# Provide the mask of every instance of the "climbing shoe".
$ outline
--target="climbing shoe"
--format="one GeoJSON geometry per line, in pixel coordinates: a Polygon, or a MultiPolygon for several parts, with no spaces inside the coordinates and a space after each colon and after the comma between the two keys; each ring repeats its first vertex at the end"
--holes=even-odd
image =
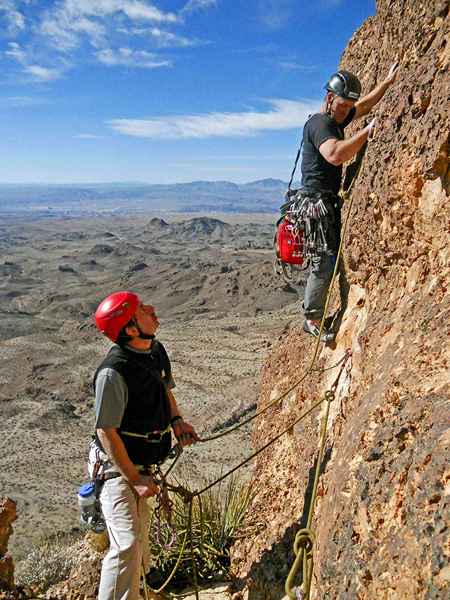
{"type": "MultiPolygon", "coordinates": [[[[305,320],[303,324],[303,331],[316,338],[318,338],[320,333],[320,328],[313,322],[309,320],[305,320]]],[[[333,332],[324,328],[322,334],[320,338],[321,342],[325,343],[329,343],[334,341],[335,335],[333,332]]]]}

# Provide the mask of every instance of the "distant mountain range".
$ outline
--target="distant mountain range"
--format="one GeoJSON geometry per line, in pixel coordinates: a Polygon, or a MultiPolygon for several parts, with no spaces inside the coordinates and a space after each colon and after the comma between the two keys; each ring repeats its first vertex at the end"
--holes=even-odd
{"type": "Polygon", "coordinates": [[[238,184],[227,181],[195,181],[187,183],[167,184],[123,183],[46,185],[42,184],[0,184],[0,214],[11,214],[27,212],[51,215],[70,214],[75,215],[108,211],[115,212],[150,212],[154,210],[163,210],[183,212],[215,211],[226,212],[275,212],[282,203],[287,183],[278,179],[269,178],[242,184],[238,184]]]}

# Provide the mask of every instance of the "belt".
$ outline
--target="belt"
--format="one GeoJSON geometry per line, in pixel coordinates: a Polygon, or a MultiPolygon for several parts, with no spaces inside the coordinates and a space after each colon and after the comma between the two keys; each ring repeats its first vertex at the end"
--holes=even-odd
{"type": "Polygon", "coordinates": [[[301,188],[297,193],[302,196],[306,196],[314,198],[335,198],[339,195],[330,190],[316,190],[304,188],[301,188]]]}
{"type": "Polygon", "coordinates": [[[171,432],[171,424],[166,429],[150,432],[143,434],[132,432],[124,431],[120,431],[120,434],[125,436],[138,438],[143,439],[149,443],[160,443],[163,436],[166,434],[171,432]]]}
{"type": "Polygon", "coordinates": [[[122,474],[119,472],[106,472],[98,478],[104,481],[106,481],[115,478],[120,477],[122,474]]]}
{"type": "MultiPolygon", "coordinates": [[[[116,478],[122,476],[122,473],[114,471],[110,471],[103,474],[100,478],[101,480],[105,481],[116,478]]],[[[152,469],[153,465],[150,465],[146,467],[143,465],[135,465],[140,474],[145,475],[152,474],[152,469]]]]}

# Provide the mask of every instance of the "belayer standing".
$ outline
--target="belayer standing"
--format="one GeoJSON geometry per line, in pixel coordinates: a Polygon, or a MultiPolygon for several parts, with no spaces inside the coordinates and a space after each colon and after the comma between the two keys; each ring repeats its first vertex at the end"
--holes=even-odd
{"type": "Polygon", "coordinates": [[[98,307],[95,316],[97,328],[115,343],[97,370],[94,377],[96,408],[95,441],[92,445],[90,455],[91,474],[95,464],[96,477],[102,481],[100,501],[110,540],[110,548],[103,561],[98,600],[138,600],[141,565],[146,572],[149,567],[148,537],[149,521],[147,498],[157,495],[160,489],[154,478],[154,466],[166,459],[171,447],[171,429],[182,446],[200,441],[193,427],[182,419],[172,390],[174,386],[170,361],[163,345],[155,337],[159,322],[153,306],[142,303],[137,295],[127,290],[109,295],[98,307]]]}
{"type": "MultiPolygon", "coordinates": [[[[318,338],[328,290],[333,272],[340,241],[341,215],[341,201],[338,195],[341,184],[343,163],[355,156],[374,132],[375,119],[349,139],[344,139],[344,129],[351,122],[366,115],[378,102],[395,79],[397,74],[398,64],[394,63],[391,67],[388,76],[368,94],[360,99],[361,85],[357,77],[348,71],[342,70],[332,75],[325,87],[327,92],[321,112],[312,115],[304,126],[303,135],[303,152],[301,165],[302,177],[302,187],[299,193],[306,201],[302,207],[311,214],[321,215],[319,227],[323,238],[323,244],[313,250],[310,265],[310,270],[305,289],[303,305],[305,320],[303,326],[304,331],[318,338]],[[320,209],[315,209],[313,205],[320,205],[320,209]]],[[[327,342],[332,340],[334,335],[325,329],[321,340],[327,342]]]]}

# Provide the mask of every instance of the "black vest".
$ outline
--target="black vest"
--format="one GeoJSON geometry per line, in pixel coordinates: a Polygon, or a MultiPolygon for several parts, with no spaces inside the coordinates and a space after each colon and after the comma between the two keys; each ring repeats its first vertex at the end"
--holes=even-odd
{"type": "MultiPolygon", "coordinates": [[[[151,352],[141,354],[123,347],[113,346],[94,375],[94,389],[97,376],[100,370],[104,368],[111,368],[118,372],[125,380],[128,390],[128,401],[118,433],[123,441],[130,459],[135,464],[144,465],[161,463],[166,457],[171,447],[171,433],[167,432],[160,439],[158,435],[149,436],[148,442],[145,438],[129,436],[121,432],[128,432],[142,434],[150,434],[164,430],[170,425],[170,408],[166,388],[171,379],[171,368],[169,359],[163,345],[155,339],[152,344],[151,352]]],[[[96,441],[101,446],[100,441],[96,434],[96,441]]]]}

